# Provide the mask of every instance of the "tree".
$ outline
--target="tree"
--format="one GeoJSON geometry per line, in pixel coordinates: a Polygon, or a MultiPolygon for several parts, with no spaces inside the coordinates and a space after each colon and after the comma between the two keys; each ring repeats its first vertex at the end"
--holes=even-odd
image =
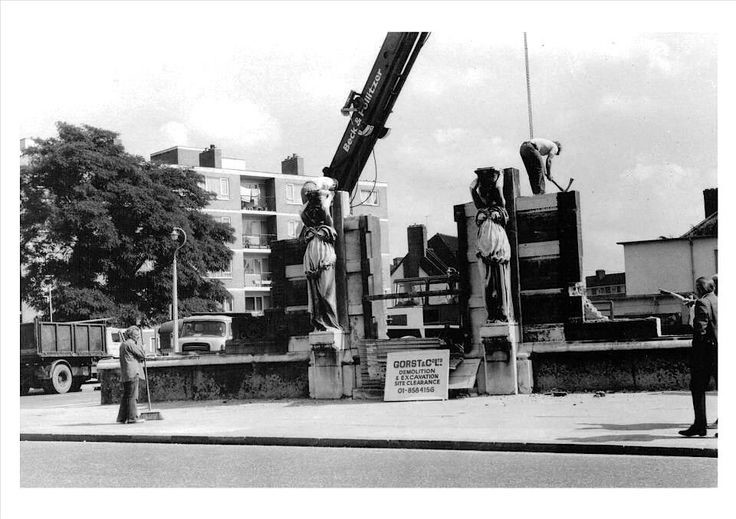
{"type": "Polygon", "coordinates": [[[48,286],[52,285],[54,320],[78,320],[109,317],[118,325],[157,322],[167,319],[171,299],[173,254],[177,245],[170,236],[173,227],[180,227],[187,232],[187,243],[178,253],[180,312],[216,311],[229,293],[219,281],[206,278],[207,272],[229,269],[232,253],[225,243],[234,241],[233,228],[201,212],[213,195],[201,188],[204,178],[193,170],[153,163],[127,153],[117,140],[117,133],[97,128],[57,123],[58,138],[40,139],[26,151],[28,166],[21,166],[21,298],[39,311],[48,311],[48,286]]]}

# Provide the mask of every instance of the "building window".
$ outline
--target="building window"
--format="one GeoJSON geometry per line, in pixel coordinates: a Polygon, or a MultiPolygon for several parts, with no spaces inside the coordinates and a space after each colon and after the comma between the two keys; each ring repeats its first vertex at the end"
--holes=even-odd
{"type": "Polygon", "coordinates": [[[609,286],[607,287],[605,287],[605,292],[606,294],[610,294],[611,292],[611,287],[609,286]]]}
{"type": "Polygon", "coordinates": [[[364,205],[370,205],[375,206],[379,205],[378,200],[377,191],[371,190],[361,189],[359,195],[359,203],[362,203],[364,205]]]}
{"type": "Polygon", "coordinates": [[[226,200],[230,198],[229,183],[229,179],[226,177],[219,178],[207,177],[206,180],[206,189],[211,192],[215,194],[217,199],[226,200]]]}
{"type": "Polygon", "coordinates": [[[223,216],[219,217],[219,219],[220,222],[228,225],[231,225],[231,217],[227,216],[223,216]]]}
{"type": "Polygon", "coordinates": [[[227,296],[221,303],[221,307],[223,312],[232,312],[233,310],[233,300],[231,296],[227,296]]]}
{"type": "Polygon", "coordinates": [[[290,220],[288,223],[288,236],[294,238],[292,237],[296,237],[297,233],[298,223],[300,223],[296,220],[290,220]]]}
{"type": "Polygon", "coordinates": [[[246,312],[259,313],[266,309],[270,307],[270,297],[266,296],[245,296],[245,308],[246,312]]]}
{"type": "Polygon", "coordinates": [[[247,274],[260,274],[268,271],[268,258],[254,258],[244,257],[244,272],[247,274]]]}
{"type": "Polygon", "coordinates": [[[296,194],[295,185],[291,183],[290,183],[286,185],[286,200],[289,202],[296,202],[296,194]]]}
{"type": "Polygon", "coordinates": [[[262,220],[244,220],[244,234],[249,235],[255,236],[259,236],[265,233],[266,222],[262,220]]]}
{"type": "Polygon", "coordinates": [[[260,184],[250,183],[241,185],[240,191],[241,197],[241,209],[251,210],[266,209],[266,207],[262,204],[265,202],[264,191],[264,186],[260,184]]]}
{"type": "Polygon", "coordinates": [[[269,233],[269,226],[266,220],[243,220],[243,230],[242,239],[244,248],[255,248],[262,249],[269,248],[271,243],[275,237],[275,235],[269,233]]]}

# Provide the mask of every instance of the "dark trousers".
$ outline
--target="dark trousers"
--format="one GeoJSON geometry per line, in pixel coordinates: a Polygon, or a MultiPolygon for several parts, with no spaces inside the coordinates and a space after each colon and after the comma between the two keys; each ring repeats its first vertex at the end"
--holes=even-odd
{"type": "Polygon", "coordinates": [[[529,178],[530,183],[533,194],[544,194],[546,189],[545,183],[546,169],[545,160],[534,145],[528,142],[523,142],[520,148],[520,154],[529,178]]]}
{"type": "Polygon", "coordinates": [[[694,426],[698,428],[704,428],[707,426],[706,409],[706,392],[712,376],[716,380],[717,385],[717,346],[710,344],[694,344],[691,350],[690,357],[690,361],[691,377],[690,386],[692,397],[694,413],[694,426]]]}
{"type": "Polygon", "coordinates": [[[128,420],[134,420],[138,417],[137,402],[139,382],[137,376],[134,380],[123,382],[123,393],[120,404],[119,412],[117,418],[117,422],[125,423],[128,420]]]}

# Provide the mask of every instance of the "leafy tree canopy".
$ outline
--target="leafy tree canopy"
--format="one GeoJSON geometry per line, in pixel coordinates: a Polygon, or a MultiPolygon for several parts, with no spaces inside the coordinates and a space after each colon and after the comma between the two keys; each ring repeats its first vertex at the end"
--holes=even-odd
{"type": "Polygon", "coordinates": [[[168,319],[172,288],[172,262],[177,243],[170,237],[174,227],[181,227],[187,234],[187,243],[177,252],[179,312],[216,311],[229,293],[219,281],[206,278],[208,272],[229,269],[232,253],[225,243],[234,241],[233,228],[200,211],[215,196],[202,189],[203,176],[193,170],[153,163],[127,153],[117,140],[117,133],[97,128],[57,123],[58,138],[40,139],[25,152],[29,164],[21,167],[21,297],[48,317],[48,286],[52,287],[54,320],[79,320],[109,317],[117,325],[150,324],[168,319]]]}

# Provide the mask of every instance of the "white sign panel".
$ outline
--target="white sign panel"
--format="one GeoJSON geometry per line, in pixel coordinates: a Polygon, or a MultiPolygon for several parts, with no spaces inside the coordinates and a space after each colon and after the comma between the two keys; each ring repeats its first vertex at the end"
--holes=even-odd
{"type": "Polygon", "coordinates": [[[393,352],[388,353],[387,357],[384,401],[433,400],[443,400],[448,398],[449,362],[449,350],[411,350],[413,351],[393,352]]]}

